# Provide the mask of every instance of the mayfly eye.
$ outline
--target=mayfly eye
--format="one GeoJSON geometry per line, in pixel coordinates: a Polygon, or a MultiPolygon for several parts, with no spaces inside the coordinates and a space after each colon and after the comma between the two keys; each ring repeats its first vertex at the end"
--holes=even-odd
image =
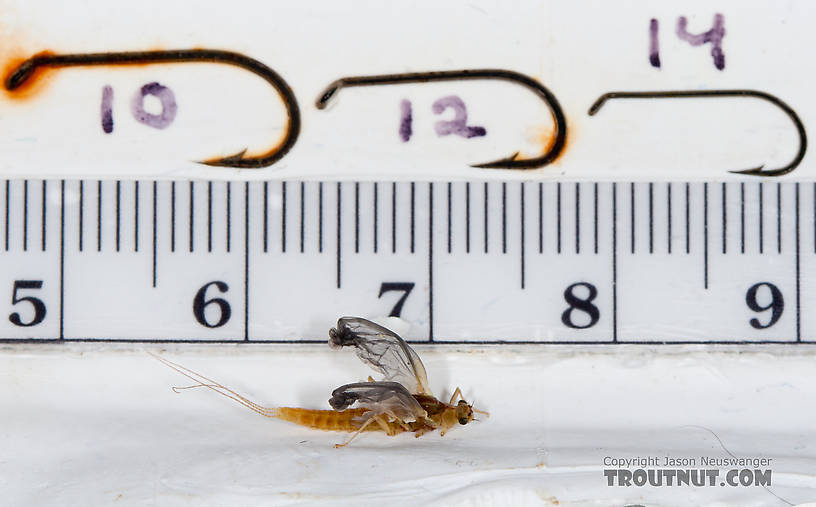
{"type": "Polygon", "coordinates": [[[463,417],[464,418],[459,418],[458,421],[460,425],[465,425],[469,423],[468,419],[463,417]]]}

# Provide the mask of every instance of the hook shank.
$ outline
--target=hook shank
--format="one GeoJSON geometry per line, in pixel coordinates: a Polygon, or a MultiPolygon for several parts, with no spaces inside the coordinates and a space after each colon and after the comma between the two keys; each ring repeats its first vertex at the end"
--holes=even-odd
{"type": "Polygon", "coordinates": [[[443,81],[472,80],[503,80],[522,85],[537,94],[549,107],[555,123],[555,133],[553,141],[545,153],[537,157],[526,159],[517,159],[517,153],[507,157],[489,162],[471,165],[478,168],[531,169],[544,166],[555,160],[561,153],[565,145],[567,126],[565,116],[554,94],[539,82],[526,75],[513,71],[501,69],[467,69],[454,71],[437,71],[381,75],[345,77],[332,82],[319,96],[315,104],[318,109],[324,109],[332,98],[343,88],[443,81]]]}
{"type": "Polygon", "coordinates": [[[300,132],[300,112],[294,93],[284,79],[272,69],[259,61],[236,52],[210,49],[183,49],[181,50],[63,54],[42,53],[27,59],[8,75],[4,83],[7,90],[13,91],[26,82],[41,67],[56,68],[84,66],[146,64],[166,64],[192,62],[227,64],[241,68],[257,75],[266,81],[278,92],[284,103],[288,118],[286,131],[282,141],[262,155],[251,157],[244,157],[245,150],[233,155],[200,162],[207,165],[240,168],[260,168],[270,166],[285,156],[294,145],[300,132]]]}
{"type": "Polygon", "coordinates": [[[765,92],[747,89],[736,89],[732,90],[686,90],[664,91],[620,92],[610,92],[602,94],[590,107],[587,113],[591,116],[597,114],[607,101],[614,99],[708,98],[713,97],[744,97],[755,98],[767,101],[784,111],[794,124],[799,136],[799,149],[791,162],[781,168],[764,170],[764,165],[749,169],[728,171],[733,173],[757,176],[782,176],[795,170],[802,160],[806,152],[807,146],[807,136],[803,123],[795,111],[787,104],[777,97],[765,92]]]}

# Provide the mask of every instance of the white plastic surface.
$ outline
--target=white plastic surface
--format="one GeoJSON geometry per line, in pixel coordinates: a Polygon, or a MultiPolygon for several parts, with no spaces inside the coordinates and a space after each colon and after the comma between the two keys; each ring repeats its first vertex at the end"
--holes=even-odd
{"type": "MultiPolygon", "coordinates": [[[[657,4],[648,1],[388,2],[203,0],[198,2],[18,1],[0,1],[0,60],[4,66],[44,50],[66,53],[207,47],[241,52],[276,69],[293,88],[303,113],[302,137],[288,155],[272,168],[234,171],[203,166],[192,161],[265,148],[282,133],[283,111],[274,93],[251,74],[209,65],[136,66],[131,68],[54,70],[26,100],[0,96],[0,177],[273,179],[296,178],[362,180],[564,178],[583,181],[736,178],[728,170],[787,163],[795,153],[797,138],[789,118],[766,102],[738,99],[719,102],[609,103],[595,118],[586,111],[599,94],[615,90],[754,89],[774,94],[795,109],[808,127],[816,114],[811,83],[815,73],[813,7],[808,1],[690,2],[657,4]],[[521,88],[493,83],[439,83],[344,91],[327,110],[316,110],[314,101],[327,84],[343,76],[491,67],[510,69],[540,80],[557,95],[569,123],[567,148],[555,164],[529,172],[484,171],[468,165],[520,153],[538,154],[553,125],[545,106],[521,88]],[[180,109],[174,124],[163,131],[134,121],[128,109],[134,93],[150,81],[173,88],[180,109]],[[455,93],[467,103],[470,124],[485,126],[490,136],[471,139],[435,136],[433,101],[455,93]],[[677,17],[688,16],[690,33],[708,31],[716,12],[725,15],[725,71],[713,68],[709,44],[694,48],[674,35],[677,17]],[[404,144],[397,134],[401,99],[414,104],[416,137],[404,144]],[[114,89],[114,132],[106,135],[100,127],[100,99],[105,84],[114,89]],[[648,64],[648,27],[652,18],[660,21],[661,70],[648,64]]],[[[303,504],[380,505],[741,506],[777,506],[816,500],[815,352],[810,346],[706,347],[419,347],[435,392],[443,396],[457,386],[492,417],[452,431],[446,437],[366,434],[342,451],[332,447],[348,435],[323,433],[263,418],[206,390],[171,392],[186,380],[150,358],[137,344],[4,345],[0,352],[0,505],[84,505],[239,506],[303,504]],[[603,473],[605,456],[729,456],[772,457],[773,492],[757,487],[608,487],[603,473]]],[[[332,353],[324,346],[188,345],[150,349],[217,379],[261,403],[324,408],[332,388],[369,374],[351,353],[332,353]]],[[[807,183],[813,172],[807,156],[792,177],[807,183]]],[[[81,267],[69,275],[84,281],[81,267]]]]}
{"type": "MultiPolygon", "coordinates": [[[[493,347],[471,350],[420,347],[434,392],[444,397],[458,384],[475,407],[490,411],[490,417],[453,430],[442,439],[436,432],[419,438],[366,433],[345,449],[333,449],[347,434],[321,432],[262,417],[204,388],[174,395],[169,386],[184,386],[186,379],[149,357],[145,351],[128,347],[73,344],[65,346],[7,347],[0,354],[0,406],[5,407],[0,426],[0,483],[5,505],[317,505],[329,502],[340,505],[513,505],[616,506],[639,503],[650,506],[777,506],[786,504],[761,487],[607,487],[602,458],[647,455],[730,457],[710,432],[714,432],[735,457],[772,457],[772,492],[794,504],[816,499],[816,450],[812,436],[816,384],[812,380],[813,350],[766,347],[759,349],[665,347],[660,349],[624,346],[611,348],[493,347]]],[[[369,372],[352,354],[319,346],[188,346],[150,349],[224,383],[262,404],[326,408],[330,390],[343,383],[364,379],[369,372]]]]}

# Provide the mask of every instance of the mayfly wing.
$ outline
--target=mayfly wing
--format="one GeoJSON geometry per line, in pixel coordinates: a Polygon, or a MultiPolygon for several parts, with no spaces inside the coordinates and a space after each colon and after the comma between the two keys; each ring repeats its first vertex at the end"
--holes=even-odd
{"type": "Polygon", "coordinates": [[[333,391],[328,403],[336,410],[344,410],[355,404],[367,410],[363,417],[368,417],[385,414],[404,423],[413,422],[427,416],[426,412],[406,388],[398,382],[384,381],[373,381],[347,384],[339,387],[333,391]]]}
{"type": "Polygon", "coordinates": [[[390,330],[366,319],[354,317],[343,317],[338,320],[337,326],[329,331],[329,345],[333,348],[348,346],[354,346],[358,357],[375,370],[384,375],[385,380],[398,382],[404,385],[410,393],[432,395],[428,385],[426,370],[417,353],[400,337],[390,330]]]}

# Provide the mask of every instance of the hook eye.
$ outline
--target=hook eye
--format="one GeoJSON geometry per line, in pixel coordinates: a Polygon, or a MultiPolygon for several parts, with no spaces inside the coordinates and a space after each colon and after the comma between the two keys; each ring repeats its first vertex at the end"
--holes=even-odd
{"type": "Polygon", "coordinates": [[[184,49],[178,50],[131,52],[119,52],[67,54],[40,53],[24,61],[9,74],[4,83],[7,90],[14,91],[36,75],[35,71],[42,68],[57,68],[108,65],[157,64],[171,64],[188,62],[225,64],[235,66],[256,74],[270,84],[280,96],[286,109],[288,120],[285,135],[279,143],[260,155],[249,157],[245,156],[246,149],[230,156],[203,161],[199,163],[214,166],[241,168],[260,168],[270,166],[285,156],[294,145],[300,132],[300,112],[294,93],[284,79],[271,68],[256,60],[236,52],[210,49],[184,49]]]}
{"type": "Polygon", "coordinates": [[[343,88],[443,81],[482,80],[496,80],[507,81],[524,86],[540,97],[547,105],[554,119],[555,131],[553,140],[546,152],[536,158],[518,159],[518,152],[507,157],[488,162],[474,164],[470,166],[479,168],[516,169],[533,169],[548,165],[560,155],[565,145],[567,126],[563,111],[554,94],[539,82],[526,75],[503,69],[468,69],[455,71],[441,71],[380,75],[345,77],[332,82],[319,96],[315,104],[318,109],[325,109],[329,102],[343,88]]]}

